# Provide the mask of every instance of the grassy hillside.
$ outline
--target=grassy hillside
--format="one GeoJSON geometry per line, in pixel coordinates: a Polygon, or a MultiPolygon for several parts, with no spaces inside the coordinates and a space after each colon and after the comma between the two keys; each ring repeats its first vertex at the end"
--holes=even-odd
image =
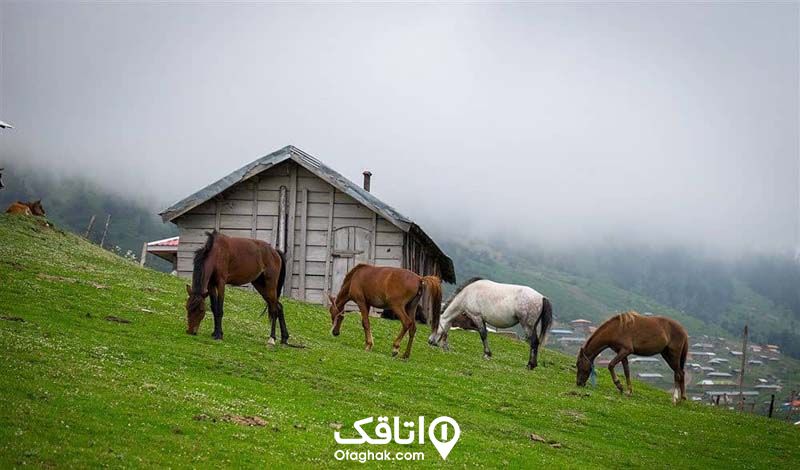
{"type": "MultiPolygon", "coordinates": [[[[431,348],[424,343],[428,328],[422,328],[411,359],[405,362],[389,357],[390,344],[399,324],[374,319],[375,351],[363,352],[363,335],[355,316],[347,317],[340,338],[329,336],[329,316],[319,307],[285,300],[287,319],[294,341],[307,345],[307,349],[267,348],[265,318],[258,318],[262,303],[251,291],[233,290],[226,298],[225,341],[212,342],[207,318],[197,338],[184,334],[184,288],[181,280],[136,266],[70,235],[20,218],[0,217],[0,371],[3,405],[0,409],[0,466],[158,466],[184,467],[288,465],[302,467],[335,466],[333,428],[369,416],[452,416],[461,424],[461,438],[446,463],[462,467],[571,467],[788,468],[800,459],[800,434],[787,423],[686,403],[674,408],[665,393],[637,383],[634,397],[619,396],[603,372],[597,388],[578,389],[574,385],[573,359],[545,349],[536,372],[526,371],[526,345],[492,335],[494,359],[482,361],[479,339],[470,332],[452,332],[450,354],[431,348]],[[225,416],[259,416],[267,425],[247,427],[226,420],[225,416]],[[562,445],[558,447],[530,440],[531,432],[562,445]]],[[[425,451],[425,465],[444,465],[431,445],[393,446],[389,450],[425,451]]]]}

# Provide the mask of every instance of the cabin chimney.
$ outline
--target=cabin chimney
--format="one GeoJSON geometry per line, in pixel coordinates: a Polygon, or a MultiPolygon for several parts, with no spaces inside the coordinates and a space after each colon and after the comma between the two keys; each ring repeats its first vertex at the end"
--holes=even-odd
{"type": "Polygon", "coordinates": [[[372,173],[368,170],[363,171],[363,189],[367,191],[368,192],[370,192],[370,185],[372,173]]]}

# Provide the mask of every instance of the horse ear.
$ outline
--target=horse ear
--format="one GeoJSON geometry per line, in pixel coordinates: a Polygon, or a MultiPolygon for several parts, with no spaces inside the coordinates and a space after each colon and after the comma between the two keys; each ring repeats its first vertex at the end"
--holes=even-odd
{"type": "Polygon", "coordinates": [[[190,295],[190,297],[192,293],[191,288],[188,284],[185,285],[186,289],[187,295],[190,295]]]}

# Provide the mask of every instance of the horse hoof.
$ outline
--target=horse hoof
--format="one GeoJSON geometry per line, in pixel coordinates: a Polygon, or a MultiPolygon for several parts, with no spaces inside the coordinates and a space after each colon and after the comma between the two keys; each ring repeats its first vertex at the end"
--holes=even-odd
{"type": "Polygon", "coordinates": [[[631,396],[632,394],[632,392],[630,391],[625,391],[624,394],[626,396],[631,396]]]}
{"type": "Polygon", "coordinates": [[[267,345],[270,346],[275,346],[275,339],[271,337],[268,340],[267,345]]]}
{"type": "Polygon", "coordinates": [[[528,363],[527,366],[528,370],[532,370],[536,368],[536,364],[528,363]]]}
{"type": "Polygon", "coordinates": [[[399,353],[399,351],[395,350],[393,350],[391,354],[392,357],[396,357],[399,353]]]}
{"type": "Polygon", "coordinates": [[[487,360],[491,359],[491,355],[489,354],[484,354],[483,357],[486,361],[487,360]]]}
{"type": "Polygon", "coordinates": [[[372,345],[368,345],[365,347],[365,351],[367,352],[371,352],[372,350],[372,345]]]}

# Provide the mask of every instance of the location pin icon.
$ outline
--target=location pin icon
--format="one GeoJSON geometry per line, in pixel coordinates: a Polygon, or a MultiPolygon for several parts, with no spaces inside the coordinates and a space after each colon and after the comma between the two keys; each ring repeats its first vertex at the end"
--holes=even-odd
{"type": "Polygon", "coordinates": [[[444,460],[446,460],[450,452],[457,442],[460,436],[460,428],[457,422],[453,419],[447,416],[440,416],[432,421],[428,428],[428,436],[431,441],[444,460]]]}

